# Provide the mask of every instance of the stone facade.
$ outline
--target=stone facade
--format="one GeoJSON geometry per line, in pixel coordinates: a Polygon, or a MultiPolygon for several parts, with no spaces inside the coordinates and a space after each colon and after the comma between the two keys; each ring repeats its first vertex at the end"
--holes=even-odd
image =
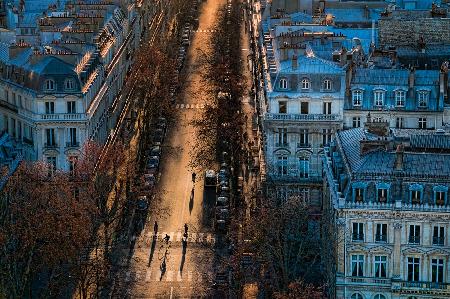
{"type": "Polygon", "coordinates": [[[331,297],[341,299],[376,299],[448,298],[450,294],[449,288],[450,278],[450,207],[448,192],[450,185],[449,173],[450,165],[450,135],[429,133],[424,131],[409,132],[405,135],[398,132],[381,136],[375,134],[374,126],[369,121],[365,129],[359,128],[339,132],[331,146],[325,149],[324,164],[324,213],[329,221],[329,233],[331,237],[326,243],[325,260],[328,266],[330,284],[335,292],[331,297]]]}

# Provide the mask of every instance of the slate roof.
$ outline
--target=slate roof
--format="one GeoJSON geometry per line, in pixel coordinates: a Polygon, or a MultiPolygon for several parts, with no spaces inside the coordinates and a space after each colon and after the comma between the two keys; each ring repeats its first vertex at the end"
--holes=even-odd
{"type": "Polygon", "coordinates": [[[404,85],[408,85],[409,70],[403,69],[392,69],[388,70],[384,69],[376,69],[360,68],[356,68],[355,72],[352,78],[352,84],[362,84],[375,85],[373,84],[382,85],[397,85],[395,86],[404,85]]]}
{"type": "MultiPolygon", "coordinates": [[[[364,155],[360,155],[360,141],[367,136],[362,127],[353,129],[341,131],[337,133],[337,138],[343,153],[343,157],[348,163],[353,174],[358,175],[371,175],[376,174],[395,175],[394,167],[397,154],[393,151],[387,152],[381,149],[364,155]]],[[[430,153],[404,152],[404,169],[403,173],[407,176],[435,176],[450,176],[450,154],[430,153]]],[[[419,139],[423,138],[430,135],[423,135],[417,138],[419,139]]],[[[450,142],[445,145],[450,149],[450,142]]],[[[432,135],[436,138],[437,135],[432,135]]]]}
{"type": "Polygon", "coordinates": [[[307,73],[312,74],[310,73],[331,74],[340,74],[344,72],[344,70],[333,62],[326,60],[316,56],[298,55],[298,67],[295,69],[292,68],[292,61],[291,59],[280,62],[280,73],[307,73]]]}

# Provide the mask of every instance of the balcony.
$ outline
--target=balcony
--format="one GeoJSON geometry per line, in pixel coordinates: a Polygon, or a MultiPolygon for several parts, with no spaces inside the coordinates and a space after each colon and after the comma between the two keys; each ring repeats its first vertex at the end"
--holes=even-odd
{"type": "Polygon", "coordinates": [[[341,120],[340,115],[336,114],[290,114],[270,113],[266,113],[264,117],[265,120],[271,120],[292,121],[339,121],[341,120]]]}
{"type": "Polygon", "coordinates": [[[407,291],[415,291],[413,292],[419,294],[436,295],[443,295],[447,297],[450,293],[450,284],[446,283],[424,282],[414,282],[404,281],[400,283],[401,287],[402,290],[407,291]]]}
{"type": "Polygon", "coordinates": [[[281,143],[277,143],[276,142],[275,147],[289,147],[289,144],[287,142],[283,142],[281,143]]]}
{"type": "Polygon", "coordinates": [[[352,240],[355,241],[364,241],[364,234],[353,233],[352,236],[352,240]]]}
{"type": "Polygon", "coordinates": [[[44,114],[40,115],[40,120],[44,120],[55,121],[53,120],[62,121],[81,121],[86,119],[86,114],[82,113],[72,113],[68,114],[63,113],[59,114],[44,114]]]}
{"type": "Polygon", "coordinates": [[[408,239],[408,243],[411,244],[420,244],[420,236],[414,236],[410,235],[408,239]]]}
{"type": "Polygon", "coordinates": [[[433,237],[433,245],[442,246],[444,246],[444,237],[433,237]]]}
{"type": "Polygon", "coordinates": [[[346,279],[346,283],[351,284],[366,284],[366,285],[370,284],[381,285],[390,285],[391,281],[390,279],[386,278],[365,277],[364,277],[347,277],[346,279]]]}
{"type": "Polygon", "coordinates": [[[382,235],[376,234],[375,239],[376,242],[382,243],[386,243],[387,241],[387,235],[383,234],[385,235],[382,235]]]}
{"type": "Polygon", "coordinates": [[[66,142],[66,148],[78,148],[80,147],[80,143],[78,142],[66,142]]]}
{"type": "Polygon", "coordinates": [[[47,149],[57,149],[58,147],[59,146],[55,143],[44,143],[44,148],[47,149]]]}
{"type": "Polygon", "coordinates": [[[297,148],[311,148],[311,144],[307,143],[297,143],[297,148]]]}

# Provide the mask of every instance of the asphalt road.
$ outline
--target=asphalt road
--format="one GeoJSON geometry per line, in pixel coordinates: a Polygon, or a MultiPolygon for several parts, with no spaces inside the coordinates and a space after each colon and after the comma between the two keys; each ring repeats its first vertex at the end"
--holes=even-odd
{"type": "Polygon", "coordinates": [[[208,52],[208,43],[216,18],[216,13],[219,7],[225,4],[226,0],[208,0],[199,6],[200,11],[198,31],[194,32],[188,52],[187,63],[185,67],[188,73],[188,79],[175,106],[177,119],[169,129],[169,133],[163,145],[163,157],[160,182],[144,228],[130,252],[131,262],[120,274],[115,297],[142,298],[196,298],[208,296],[211,291],[215,263],[214,248],[216,241],[212,225],[213,218],[208,211],[208,203],[204,198],[202,174],[197,174],[196,182],[192,183],[190,163],[190,156],[195,138],[195,129],[188,123],[197,116],[208,98],[203,92],[204,84],[200,75],[202,67],[199,57],[202,52],[208,52]],[[188,238],[186,244],[182,242],[185,222],[188,226],[188,238]],[[158,233],[154,236],[154,221],[158,221],[158,233]],[[163,238],[167,234],[171,237],[167,245],[163,238]],[[164,260],[166,264],[165,271],[160,270],[164,260]]]}

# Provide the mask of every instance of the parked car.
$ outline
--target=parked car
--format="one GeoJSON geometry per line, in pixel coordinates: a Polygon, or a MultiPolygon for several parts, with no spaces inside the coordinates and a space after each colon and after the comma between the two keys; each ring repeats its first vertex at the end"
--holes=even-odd
{"type": "Polygon", "coordinates": [[[221,197],[217,197],[216,204],[217,207],[228,207],[229,203],[228,197],[224,197],[220,196],[221,197]]]}
{"type": "Polygon", "coordinates": [[[161,147],[157,145],[158,146],[153,146],[150,150],[149,155],[152,156],[156,156],[161,157],[161,147]]]}
{"type": "Polygon", "coordinates": [[[206,170],[205,173],[205,178],[204,183],[205,187],[216,187],[217,183],[217,181],[216,174],[214,170],[206,170]]]}
{"type": "Polygon", "coordinates": [[[151,156],[148,161],[147,164],[147,169],[153,169],[158,170],[159,168],[160,159],[159,156],[151,156]]]}
{"type": "Polygon", "coordinates": [[[157,121],[157,126],[158,128],[163,130],[165,131],[167,127],[167,122],[166,118],[162,117],[159,117],[157,121]]]}
{"type": "Polygon", "coordinates": [[[147,173],[143,175],[143,190],[152,190],[156,183],[157,177],[152,173],[147,173]]]}
{"type": "Polygon", "coordinates": [[[138,210],[143,211],[147,210],[149,204],[148,199],[146,195],[142,195],[137,198],[136,207],[138,210]]]}
{"type": "Polygon", "coordinates": [[[153,142],[155,143],[159,142],[157,143],[163,143],[164,139],[165,131],[161,129],[156,129],[158,130],[155,130],[153,138],[153,142]]]}
{"type": "Polygon", "coordinates": [[[228,221],[229,217],[229,210],[227,208],[221,207],[217,207],[216,210],[216,219],[219,220],[219,219],[223,220],[228,221]]]}

